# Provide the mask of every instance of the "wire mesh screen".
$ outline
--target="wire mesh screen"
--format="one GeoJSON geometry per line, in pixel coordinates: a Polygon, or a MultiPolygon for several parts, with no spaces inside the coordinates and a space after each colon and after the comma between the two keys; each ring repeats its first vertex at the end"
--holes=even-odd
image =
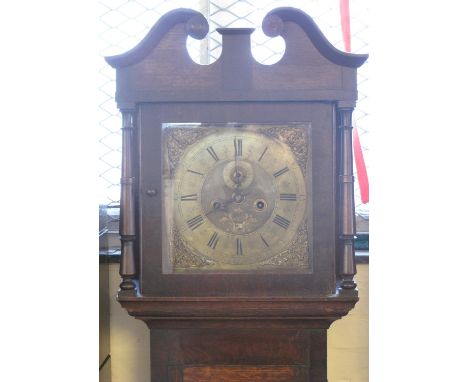
{"type": "MultiPolygon", "coordinates": [[[[344,50],[340,20],[339,0],[203,0],[182,1],[176,0],[101,0],[100,33],[101,53],[103,57],[122,53],[132,48],[141,40],[160,17],[172,9],[181,8],[191,8],[201,12],[208,19],[210,26],[209,37],[201,41],[188,38],[187,47],[190,55],[194,61],[203,64],[211,64],[221,55],[221,37],[215,30],[219,27],[253,27],[257,30],[252,35],[252,53],[256,60],[265,64],[272,64],[278,61],[284,53],[285,46],[282,37],[268,38],[261,30],[261,22],[268,11],[277,7],[286,6],[299,8],[311,16],[331,43],[340,50],[344,50]]],[[[115,86],[115,71],[102,60],[100,71],[100,139],[99,171],[100,175],[101,204],[113,207],[118,206],[120,197],[121,125],[120,115],[114,102],[115,86]]],[[[368,0],[350,0],[350,10],[353,53],[368,53],[368,0]]],[[[358,82],[359,100],[354,114],[355,126],[360,134],[365,160],[368,153],[368,117],[367,77],[368,64],[364,64],[358,71],[358,82]]],[[[365,231],[368,218],[368,204],[361,204],[359,187],[356,181],[356,206],[358,230],[365,231]]],[[[110,217],[112,223],[119,216],[110,217]]]]}

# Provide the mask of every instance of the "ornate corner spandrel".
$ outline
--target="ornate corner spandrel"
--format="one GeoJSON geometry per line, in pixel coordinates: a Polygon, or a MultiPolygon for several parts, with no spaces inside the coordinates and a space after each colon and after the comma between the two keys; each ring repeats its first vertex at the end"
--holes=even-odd
{"type": "Polygon", "coordinates": [[[172,234],[172,242],[174,247],[173,256],[172,260],[174,269],[178,270],[189,269],[198,269],[208,267],[214,265],[215,261],[205,256],[195,252],[189,249],[185,243],[184,243],[179,231],[176,227],[173,227],[172,234]]]}
{"type": "Polygon", "coordinates": [[[300,269],[302,270],[310,268],[309,259],[309,247],[307,226],[307,222],[305,220],[299,229],[296,236],[287,249],[274,256],[266,261],[263,262],[259,265],[264,268],[277,268],[300,269]]]}
{"type": "Polygon", "coordinates": [[[164,137],[164,142],[166,142],[166,147],[168,156],[170,176],[174,175],[175,171],[188,147],[211,133],[209,129],[196,127],[188,125],[182,125],[178,127],[165,128],[163,131],[164,137]]]}
{"type": "Polygon", "coordinates": [[[286,125],[273,126],[263,125],[259,125],[259,128],[262,133],[266,135],[277,139],[289,146],[302,172],[305,178],[307,173],[306,169],[308,159],[309,143],[306,130],[302,124],[302,126],[286,125]]]}

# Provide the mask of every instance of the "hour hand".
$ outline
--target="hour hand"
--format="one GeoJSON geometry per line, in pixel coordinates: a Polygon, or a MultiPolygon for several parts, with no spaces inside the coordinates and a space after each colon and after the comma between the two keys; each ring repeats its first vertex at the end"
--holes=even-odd
{"type": "Polygon", "coordinates": [[[208,215],[216,211],[226,211],[226,208],[229,203],[230,205],[230,201],[226,201],[218,199],[216,199],[211,203],[212,207],[212,209],[208,212],[205,214],[208,215]]]}
{"type": "Polygon", "coordinates": [[[204,215],[208,215],[216,211],[221,211],[226,212],[229,205],[235,202],[240,203],[244,201],[246,196],[250,193],[246,193],[238,191],[235,191],[232,196],[230,200],[225,201],[227,200],[216,199],[211,203],[212,209],[204,215]]]}

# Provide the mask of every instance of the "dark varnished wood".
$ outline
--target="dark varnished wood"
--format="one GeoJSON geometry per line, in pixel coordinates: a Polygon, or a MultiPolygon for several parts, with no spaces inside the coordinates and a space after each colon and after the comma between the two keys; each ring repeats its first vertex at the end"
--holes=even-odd
{"type": "Polygon", "coordinates": [[[134,193],[135,189],[134,158],[134,110],[123,110],[122,115],[123,126],[122,129],[122,143],[121,194],[120,196],[121,204],[126,207],[121,209],[120,214],[119,228],[121,240],[121,252],[120,273],[122,280],[120,286],[122,293],[135,295],[136,291],[136,285],[134,281],[137,275],[135,255],[136,227],[136,217],[135,198],[134,193]]]}
{"type": "Polygon", "coordinates": [[[323,36],[316,36],[317,28],[310,21],[310,17],[298,10],[288,8],[277,15],[272,12],[271,17],[285,17],[281,32],[286,44],[286,50],[282,59],[274,65],[263,65],[255,61],[246,44],[250,47],[249,28],[240,28],[236,34],[228,33],[221,29],[223,43],[221,56],[217,61],[209,65],[198,65],[191,60],[186,49],[186,39],[189,34],[187,24],[183,22],[193,17],[200,17],[193,11],[182,10],[172,12],[160,20],[140,44],[130,51],[119,56],[108,57],[107,61],[117,68],[117,85],[116,100],[120,108],[132,108],[137,103],[142,102],[179,101],[183,102],[224,101],[310,101],[353,101],[357,98],[356,85],[356,68],[344,65],[353,60],[361,62],[367,56],[342,53],[331,47],[321,48],[330,45],[323,36]],[[236,58],[242,60],[241,64],[234,67],[231,61],[238,51],[246,52],[236,58]],[[318,50],[332,51],[333,61],[326,57],[318,50]],[[233,79],[250,77],[251,81],[244,81],[242,87],[233,79]]]}
{"type": "Polygon", "coordinates": [[[338,273],[340,280],[340,287],[346,291],[352,290],[357,287],[353,279],[356,272],[354,241],[355,234],[356,234],[355,221],[353,161],[352,148],[352,108],[343,107],[338,109],[340,122],[338,127],[340,136],[340,157],[339,164],[340,168],[339,173],[339,193],[340,197],[339,204],[339,234],[338,257],[338,273]]]}
{"type": "Polygon", "coordinates": [[[338,51],[328,42],[309,16],[297,9],[279,8],[265,16],[263,27],[266,34],[285,38],[286,52],[279,62],[271,66],[258,63],[251,55],[250,36],[253,30],[249,28],[219,29],[222,39],[222,54],[216,62],[204,66],[193,63],[186,49],[187,36],[203,39],[208,30],[206,20],[197,12],[186,9],[175,10],[162,17],[141,43],[127,53],[106,59],[117,71],[117,102],[127,122],[131,116],[131,129],[124,128],[122,179],[122,283],[118,299],[131,315],[144,321],[151,330],[151,355],[152,381],[273,381],[326,381],[326,330],[334,321],[346,315],[358,300],[353,277],[355,273],[354,240],[355,233],[352,171],[351,118],[357,96],[356,69],[367,59],[367,55],[354,55],[338,51]],[[311,176],[309,209],[307,215],[312,227],[309,231],[310,268],[302,271],[230,272],[178,274],[164,273],[161,194],[162,124],[169,122],[287,124],[293,122],[309,124],[311,176]]]}
{"type": "Polygon", "coordinates": [[[305,376],[305,372],[302,367],[294,366],[285,366],[269,365],[267,366],[194,366],[184,367],[183,372],[183,380],[186,382],[210,382],[214,381],[221,382],[263,382],[267,380],[271,382],[277,382],[306,381],[305,376]]]}
{"type": "Polygon", "coordinates": [[[140,138],[140,150],[145,153],[146,161],[142,162],[140,168],[140,184],[142,195],[140,206],[141,228],[140,244],[143,253],[149,254],[141,258],[141,295],[176,296],[297,296],[330,295],[335,294],[335,265],[336,211],[334,193],[336,173],[335,152],[335,130],[333,124],[334,107],[332,103],[295,103],[291,102],[273,103],[259,102],[253,103],[211,103],[189,104],[183,103],[145,104],[140,107],[139,124],[140,138]],[[162,270],[162,254],[163,246],[161,221],[162,211],[162,194],[152,197],[145,197],[145,189],[160,188],[158,181],[162,175],[160,166],[154,166],[160,159],[160,152],[152,148],[161,146],[161,130],[154,127],[168,121],[181,122],[202,121],[207,123],[234,120],[240,123],[289,123],[293,114],[295,122],[311,122],[310,139],[312,157],[312,204],[314,208],[310,211],[314,233],[310,240],[313,252],[311,269],[307,272],[285,274],[268,272],[244,274],[229,274],[225,273],[213,274],[164,274],[162,270]]]}
{"type": "Polygon", "coordinates": [[[294,298],[287,297],[279,298],[263,298],[265,299],[239,297],[235,298],[217,297],[193,298],[167,297],[120,297],[119,301],[131,315],[144,320],[150,328],[171,327],[216,327],[221,324],[228,324],[232,327],[256,327],[263,325],[274,327],[302,327],[327,328],[335,320],[347,314],[357,301],[357,297],[336,297],[294,298]]]}
{"type": "Polygon", "coordinates": [[[225,329],[168,330],[151,330],[151,353],[152,375],[155,381],[161,382],[188,381],[198,382],[209,381],[249,381],[326,382],[326,330],[302,329],[298,330],[290,329],[261,330],[251,329],[225,329]]]}
{"type": "Polygon", "coordinates": [[[209,28],[208,23],[201,13],[190,9],[177,9],[167,13],[160,18],[141,42],[131,50],[120,55],[106,57],[106,62],[114,68],[121,68],[135,64],[142,60],[155,49],[168,31],[178,24],[184,24],[186,33],[192,37],[198,39],[204,38],[208,32],[209,28]]]}
{"type": "Polygon", "coordinates": [[[264,19],[262,27],[265,34],[271,37],[275,37],[280,35],[284,37],[284,22],[292,21],[300,26],[307,35],[310,40],[322,55],[337,65],[355,68],[360,67],[368,58],[368,54],[352,54],[341,51],[337,49],[329,42],[309,15],[297,9],[289,7],[281,7],[273,10],[268,13],[264,19]]]}

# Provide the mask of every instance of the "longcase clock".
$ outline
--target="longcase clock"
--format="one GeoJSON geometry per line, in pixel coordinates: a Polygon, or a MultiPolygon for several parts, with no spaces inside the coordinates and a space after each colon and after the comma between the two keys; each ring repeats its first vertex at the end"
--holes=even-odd
{"type": "Polygon", "coordinates": [[[337,50],[328,42],[308,15],[294,8],[277,8],[266,15],[262,29],[268,36],[282,36],[286,44],[285,55],[275,65],[262,65],[252,58],[250,41],[252,28],[221,28],[216,31],[222,35],[222,55],[211,65],[200,65],[192,61],[186,49],[187,36],[204,39],[208,31],[208,23],[200,13],[186,9],[175,10],[163,16],[136,48],[119,56],[107,57],[107,62],[117,70],[117,103],[123,115],[123,152],[121,190],[121,284],[117,299],[131,315],[146,322],[151,332],[151,381],[240,381],[326,381],[326,333],[330,324],[348,313],[359,299],[355,282],[354,236],[355,232],[351,137],[351,117],[357,96],[356,70],[368,56],[349,54],[337,50]]]}

